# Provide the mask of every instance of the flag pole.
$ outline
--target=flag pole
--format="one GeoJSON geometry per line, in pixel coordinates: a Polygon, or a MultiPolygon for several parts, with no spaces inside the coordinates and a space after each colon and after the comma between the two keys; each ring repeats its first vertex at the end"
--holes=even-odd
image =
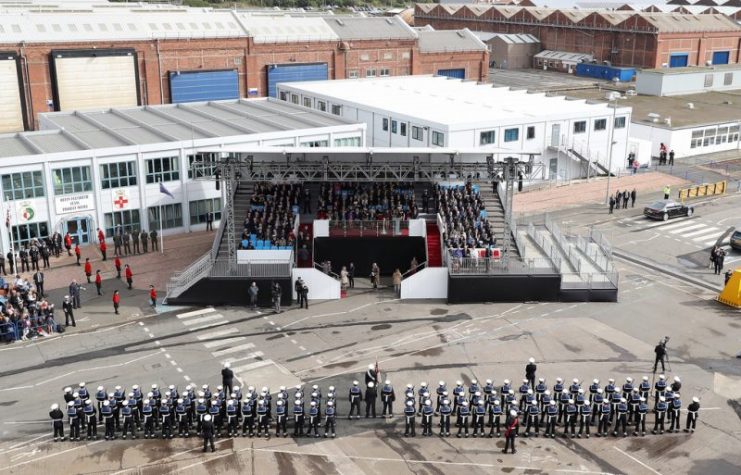
{"type": "Polygon", "coordinates": [[[6,226],[8,231],[10,250],[12,254],[13,260],[12,258],[14,269],[16,264],[13,234],[12,232],[11,211],[12,204],[10,200],[10,196],[9,193],[6,197],[6,201],[8,204],[7,217],[6,222],[6,226]]]}
{"type": "Polygon", "coordinates": [[[163,227],[162,225],[163,221],[162,214],[163,212],[162,205],[159,205],[159,216],[160,220],[159,218],[160,236],[160,248],[161,254],[164,254],[164,248],[163,231],[163,227]]]}

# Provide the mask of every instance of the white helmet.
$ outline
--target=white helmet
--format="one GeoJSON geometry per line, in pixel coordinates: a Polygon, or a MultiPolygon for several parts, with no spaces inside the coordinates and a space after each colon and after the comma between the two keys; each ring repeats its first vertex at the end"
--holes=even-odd
{"type": "Polygon", "coordinates": [[[86,405],[90,405],[92,404],[92,400],[88,399],[85,402],[86,405]]]}
{"type": "Polygon", "coordinates": [[[356,380],[354,381],[353,382],[353,386],[358,386],[358,384],[359,384],[357,380],[356,380]]]}
{"type": "Polygon", "coordinates": [[[73,395],[74,398],[78,398],[79,397],[79,393],[78,392],[74,392],[73,395]]]}
{"type": "Polygon", "coordinates": [[[456,385],[458,386],[462,386],[463,383],[460,381],[456,381],[456,385]]]}
{"type": "Polygon", "coordinates": [[[310,405],[312,406],[316,406],[316,401],[311,401],[310,405]]]}
{"type": "Polygon", "coordinates": [[[492,380],[491,379],[487,379],[486,382],[486,384],[492,384],[492,380]]]}
{"type": "Polygon", "coordinates": [[[230,362],[225,362],[224,364],[224,368],[230,368],[231,365],[230,362]]]}
{"type": "Polygon", "coordinates": [[[631,383],[632,383],[633,379],[634,378],[628,377],[626,378],[626,382],[631,383]]]}
{"type": "Polygon", "coordinates": [[[367,387],[372,388],[375,386],[373,382],[368,382],[367,387]]]}
{"type": "Polygon", "coordinates": [[[372,364],[369,364],[368,367],[369,369],[374,370],[375,368],[376,367],[372,364]]]}
{"type": "Polygon", "coordinates": [[[133,385],[132,388],[134,390],[138,390],[139,388],[139,386],[137,385],[133,385]]]}
{"type": "Polygon", "coordinates": [[[179,404],[182,404],[183,403],[183,399],[181,398],[177,400],[178,405],[179,404]]]}
{"type": "Polygon", "coordinates": [[[143,404],[150,404],[150,400],[148,399],[144,399],[143,402],[143,404]]]}
{"type": "Polygon", "coordinates": [[[523,379],[522,382],[523,380],[523,384],[527,384],[528,383],[528,379],[523,379]]]}
{"type": "Polygon", "coordinates": [[[430,404],[431,406],[431,401],[428,399],[427,398],[424,402],[424,404],[429,406],[430,404]]]}
{"type": "Polygon", "coordinates": [[[517,416],[517,412],[516,410],[512,410],[511,409],[510,414],[512,417],[516,417],[517,416]]]}
{"type": "Polygon", "coordinates": [[[151,387],[153,389],[157,389],[158,385],[156,384],[152,384],[151,387]]]}
{"type": "Polygon", "coordinates": [[[593,384],[599,384],[599,379],[595,379],[597,378],[593,379],[593,384]]]}
{"type": "Polygon", "coordinates": [[[533,394],[533,390],[532,389],[528,389],[527,392],[528,395],[532,395],[533,394]]]}
{"type": "Polygon", "coordinates": [[[387,379],[386,381],[385,379],[385,384],[388,385],[392,384],[391,383],[391,381],[387,379]]]}
{"type": "Polygon", "coordinates": [[[122,403],[122,405],[127,406],[129,404],[128,400],[124,400],[122,403]]]}
{"type": "Polygon", "coordinates": [[[68,407],[74,407],[75,404],[74,401],[69,401],[67,404],[68,407]]]}
{"type": "Polygon", "coordinates": [[[679,377],[680,376],[675,376],[674,379],[675,382],[679,382],[681,381],[679,377]]]}
{"type": "Polygon", "coordinates": [[[530,357],[528,361],[530,362],[528,363],[534,363],[535,361],[536,360],[532,357],[530,357]]]}
{"type": "Polygon", "coordinates": [[[85,382],[81,382],[80,384],[79,382],[79,387],[82,388],[84,388],[86,384],[85,382]]]}
{"type": "Polygon", "coordinates": [[[510,380],[508,379],[506,379],[503,381],[504,385],[508,385],[510,384],[510,380]]]}
{"type": "Polygon", "coordinates": [[[334,402],[332,401],[328,401],[327,404],[329,406],[333,406],[334,404],[334,402]]]}
{"type": "Polygon", "coordinates": [[[425,382],[421,382],[420,385],[422,387],[427,387],[427,383],[425,382]]]}
{"type": "Polygon", "coordinates": [[[66,387],[64,390],[65,393],[71,393],[72,391],[71,387],[66,387]]]}
{"type": "Polygon", "coordinates": [[[415,403],[414,402],[410,400],[411,401],[407,401],[406,404],[407,406],[411,406],[415,403]]]}
{"type": "Polygon", "coordinates": [[[207,414],[204,416],[204,420],[207,421],[211,421],[212,418],[211,415],[207,414]]]}
{"type": "Polygon", "coordinates": [[[312,387],[312,389],[316,390],[320,387],[318,385],[314,384],[312,387]]]}
{"type": "Polygon", "coordinates": [[[51,410],[57,410],[59,408],[58,404],[52,404],[51,406],[51,410]]]}
{"type": "Polygon", "coordinates": [[[440,382],[439,380],[439,386],[445,386],[445,382],[441,380],[440,382]]]}
{"type": "Polygon", "coordinates": [[[574,384],[578,384],[579,383],[579,379],[578,378],[574,378],[573,381],[574,384]]]}
{"type": "Polygon", "coordinates": [[[98,386],[97,389],[97,391],[104,391],[104,387],[102,386],[98,386]]]}
{"type": "Polygon", "coordinates": [[[699,398],[697,397],[693,397],[692,400],[693,402],[698,403],[700,402],[699,398]]]}

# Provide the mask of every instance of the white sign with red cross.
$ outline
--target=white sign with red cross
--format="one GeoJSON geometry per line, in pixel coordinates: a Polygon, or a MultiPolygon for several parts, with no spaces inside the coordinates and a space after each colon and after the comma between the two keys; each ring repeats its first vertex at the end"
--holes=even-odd
{"type": "Polygon", "coordinates": [[[126,189],[114,189],[113,192],[113,210],[123,210],[129,208],[129,201],[128,194],[126,189]]]}

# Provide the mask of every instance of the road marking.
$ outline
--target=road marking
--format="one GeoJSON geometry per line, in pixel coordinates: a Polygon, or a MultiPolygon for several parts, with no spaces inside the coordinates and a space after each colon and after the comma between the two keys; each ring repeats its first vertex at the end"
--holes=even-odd
{"type": "Polygon", "coordinates": [[[299,346],[299,349],[302,351],[306,351],[306,348],[302,346],[299,346]]]}
{"type": "Polygon", "coordinates": [[[155,341],[155,344],[159,346],[160,345],[161,345],[160,341],[155,341]]]}
{"type": "Polygon", "coordinates": [[[226,324],[229,321],[225,320],[219,320],[212,322],[203,325],[195,326],[197,327],[188,328],[189,331],[193,332],[212,327],[226,324]]]}
{"type": "Polygon", "coordinates": [[[170,360],[171,365],[173,366],[177,366],[177,364],[175,360],[170,360]]]}
{"type": "Polygon", "coordinates": [[[144,326],[144,322],[139,322],[137,323],[141,326],[144,326]]]}
{"type": "Polygon", "coordinates": [[[85,448],[96,444],[104,442],[104,440],[100,440],[87,444],[83,445],[79,445],[63,451],[50,454],[40,457],[35,458],[31,460],[26,461],[16,464],[0,468],[0,471],[4,471],[25,465],[31,463],[37,462],[48,458],[64,454],[81,448],[85,448]]]}
{"type": "Polygon", "coordinates": [[[239,371],[240,372],[250,371],[250,370],[265,366],[272,364],[273,364],[272,360],[261,360],[263,361],[259,361],[246,365],[234,369],[235,372],[239,371]]]}
{"type": "Polygon", "coordinates": [[[191,379],[188,375],[184,375],[184,379],[188,382],[192,381],[191,380],[191,379]]]}
{"type": "Polygon", "coordinates": [[[241,345],[234,347],[212,352],[212,356],[216,357],[231,353],[233,353],[254,348],[255,345],[252,343],[246,343],[248,344],[241,345]]]}
{"type": "Polygon", "coordinates": [[[246,337],[233,337],[235,338],[230,338],[222,340],[205,343],[204,346],[207,348],[214,348],[219,346],[223,346],[238,342],[246,339],[246,337]]]}
{"type": "Polygon", "coordinates": [[[188,320],[183,322],[184,325],[189,326],[201,324],[208,322],[212,322],[215,320],[220,320],[224,318],[221,314],[211,315],[197,318],[192,320],[188,320]]]}
{"type": "MultiPolygon", "coordinates": [[[[227,362],[231,364],[243,361],[252,359],[263,356],[263,351],[256,351],[251,353],[246,356],[237,358],[227,358],[221,362],[222,365],[227,362]]],[[[240,368],[232,368],[233,372],[240,368]]]]}
{"type": "Polygon", "coordinates": [[[233,333],[237,333],[238,329],[234,327],[230,328],[224,329],[214,331],[197,336],[197,340],[203,340],[216,338],[228,335],[233,333]]]}
{"type": "Polygon", "coordinates": [[[213,308],[209,307],[204,309],[178,314],[177,317],[179,319],[186,319],[194,316],[203,315],[217,311],[213,308]]]}
{"type": "Polygon", "coordinates": [[[165,356],[168,360],[169,359],[171,358],[171,355],[166,353],[165,356]]]}
{"type": "Polygon", "coordinates": [[[695,242],[707,240],[713,236],[716,236],[716,241],[718,236],[719,231],[711,231],[711,232],[691,238],[695,242]]]}
{"type": "Polygon", "coordinates": [[[274,326],[275,324],[275,322],[273,321],[269,321],[269,324],[274,326]]]}
{"type": "Polygon", "coordinates": [[[640,465],[654,473],[658,475],[662,475],[661,473],[642,462],[636,458],[625,452],[616,446],[612,447],[622,454],[626,456],[640,465]]]}
{"type": "Polygon", "coordinates": [[[148,333],[148,335],[150,338],[154,338],[154,334],[152,333],[148,333]]]}
{"type": "Polygon", "coordinates": [[[179,367],[176,368],[177,372],[181,373],[184,371],[179,367]]]}
{"type": "MultiPolygon", "coordinates": [[[[695,231],[698,229],[703,229],[707,228],[707,225],[700,223],[693,224],[683,223],[677,223],[683,225],[678,227],[675,225],[669,225],[673,227],[669,231],[669,233],[674,234],[681,233],[689,231],[695,231]]],[[[667,230],[668,226],[663,230],[667,230]]]]}

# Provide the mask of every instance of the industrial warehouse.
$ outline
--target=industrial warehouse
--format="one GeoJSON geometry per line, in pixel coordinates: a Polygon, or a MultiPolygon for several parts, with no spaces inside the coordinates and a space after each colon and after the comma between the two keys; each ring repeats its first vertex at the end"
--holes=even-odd
{"type": "Polygon", "coordinates": [[[260,13],[190,8],[168,5],[94,4],[90,5],[50,8],[39,11],[30,7],[9,9],[0,15],[0,84],[7,93],[0,96],[0,133],[38,129],[38,113],[53,111],[133,106],[248,97],[274,96],[275,83],[298,80],[378,77],[417,74],[435,74],[484,81],[488,73],[487,46],[465,31],[451,34],[460,41],[448,48],[451,32],[426,32],[420,35],[399,17],[321,17],[276,15],[268,11],[260,13]]]}

